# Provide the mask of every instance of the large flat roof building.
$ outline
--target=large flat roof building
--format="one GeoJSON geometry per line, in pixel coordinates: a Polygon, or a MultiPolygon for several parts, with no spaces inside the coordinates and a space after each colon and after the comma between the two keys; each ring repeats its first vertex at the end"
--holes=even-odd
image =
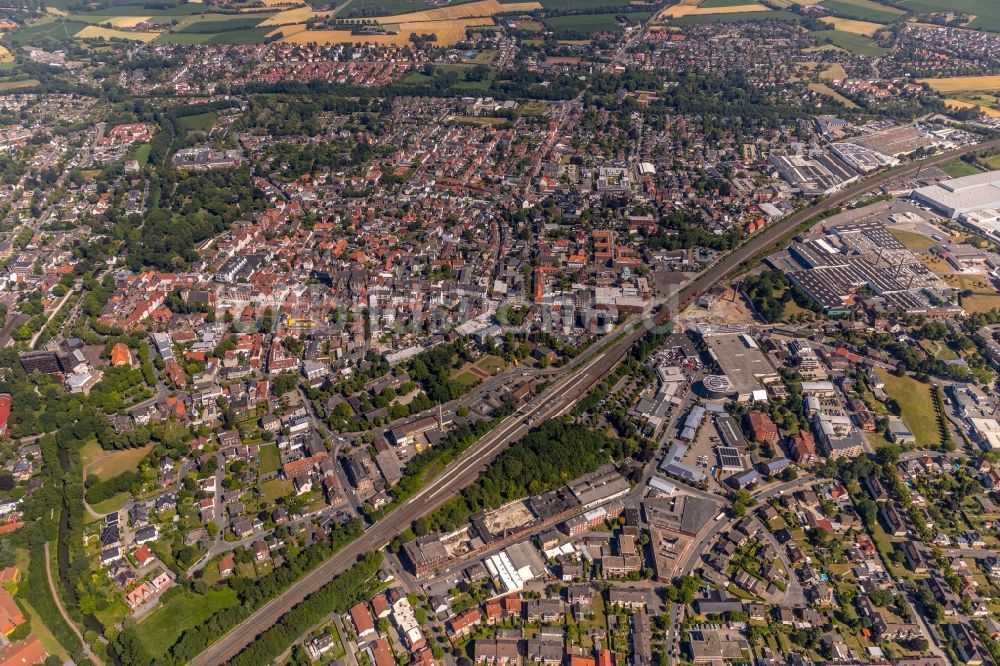
{"type": "Polygon", "coordinates": [[[954,219],[965,213],[1000,207],[1000,170],[996,170],[943,181],[937,184],[917,189],[912,193],[915,199],[930,206],[942,214],[954,219]]]}

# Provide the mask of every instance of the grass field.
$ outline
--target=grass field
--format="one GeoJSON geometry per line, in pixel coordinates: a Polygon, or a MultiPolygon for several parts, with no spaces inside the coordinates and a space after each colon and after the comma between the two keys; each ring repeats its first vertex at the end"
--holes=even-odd
{"type": "Polygon", "coordinates": [[[310,19],[329,16],[332,12],[327,11],[321,12],[314,11],[311,7],[300,7],[293,9],[283,11],[273,15],[258,24],[262,27],[267,26],[274,26],[304,22],[310,19]]]}
{"type": "Polygon", "coordinates": [[[276,471],[281,467],[280,458],[280,454],[275,444],[265,444],[260,446],[260,473],[264,474],[276,471]]]}
{"type": "Polygon", "coordinates": [[[819,6],[839,15],[849,18],[866,21],[881,22],[890,22],[905,14],[903,11],[865,0],[823,0],[819,6]]]}
{"type": "Polygon", "coordinates": [[[212,111],[194,115],[178,117],[176,121],[177,129],[183,131],[200,131],[209,132],[213,127],[217,119],[217,114],[212,111]]]}
{"type": "Polygon", "coordinates": [[[839,63],[834,63],[819,74],[819,79],[826,81],[831,81],[844,80],[848,78],[847,74],[843,66],[839,63]]]}
{"type": "Polygon", "coordinates": [[[995,102],[981,101],[970,101],[962,99],[952,98],[946,98],[944,101],[947,107],[957,109],[965,109],[979,107],[980,112],[990,117],[996,118],[1000,117],[1000,105],[995,102]]]}
{"type": "Polygon", "coordinates": [[[956,178],[974,174],[982,172],[977,167],[962,160],[957,158],[939,166],[939,168],[951,177],[956,178]]]}
{"type": "Polygon", "coordinates": [[[467,391],[479,383],[481,379],[471,372],[466,371],[460,373],[452,378],[452,382],[458,385],[461,391],[467,391]]]}
{"type": "Polygon", "coordinates": [[[157,38],[162,33],[154,32],[140,32],[120,30],[111,28],[106,28],[94,25],[89,25],[78,32],[75,36],[76,39],[102,39],[107,40],[118,39],[127,41],[150,42],[157,38]]]}
{"type": "Polygon", "coordinates": [[[24,27],[12,33],[6,39],[13,45],[36,44],[41,44],[48,40],[60,42],[66,42],[88,25],[82,22],[59,19],[50,19],[46,18],[36,24],[24,27]]]}
{"type": "Polygon", "coordinates": [[[808,84],[809,89],[818,92],[834,99],[848,108],[857,108],[857,104],[845,97],[825,83],[818,83],[812,82],[808,84]]]}
{"type": "Polygon", "coordinates": [[[408,44],[410,33],[423,34],[432,34],[436,36],[438,45],[449,46],[465,38],[467,27],[493,26],[492,18],[460,18],[460,19],[414,22],[396,24],[395,33],[380,35],[353,35],[350,30],[303,30],[292,32],[288,27],[275,29],[265,28],[260,29],[273,33],[282,32],[282,42],[303,44],[313,42],[324,44],[345,43],[349,44],[360,43],[404,46],[408,44]]]}
{"type": "Polygon", "coordinates": [[[475,363],[475,366],[488,374],[493,374],[499,370],[503,370],[506,366],[506,362],[500,357],[493,355],[486,355],[475,363]]]}
{"type": "Polygon", "coordinates": [[[545,24],[555,32],[565,31],[585,33],[608,32],[619,32],[623,30],[625,25],[617,20],[617,16],[623,16],[631,23],[641,23],[651,15],[647,12],[638,12],[619,15],[609,14],[572,15],[555,17],[544,19],[545,24]]]}
{"type": "Polygon", "coordinates": [[[993,155],[988,157],[982,158],[982,161],[986,163],[992,169],[1000,169],[1000,155],[993,155]]]}
{"type": "Polygon", "coordinates": [[[889,228],[889,232],[901,243],[907,248],[914,251],[924,251],[937,244],[937,241],[921,233],[895,228],[889,228]]]}
{"type": "Polygon", "coordinates": [[[832,26],[834,30],[845,32],[856,35],[872,36],[885,25],[861,20],[850,19],[835,17],[822,17],[821,21],[826,24],[832,26]]]}
{"type": "Polygon", "coordinates": [[[885,392],[898,405],[901,417],[916,438],[918,446],[924,447],[939,443],[940,439],[936,419],[936,414],[930,392],[930,387],[907,376],[898,377],[883,370],[877,370],[879,375],[885,383],[885,392]]]}
{"type": "Polygon", "coordinates": [[[860,35],[856,35],[838,30],[824,30],[811,33],[822,43],[827,41],[832,44],[843,49],[860,55],[875,56],[881,55],[887,52],[887,49],[881,48],[870,38],[860,35]]]}
{"type": "Polygon", "coordinates": [[[223,586],[210,589],[201,595],[180,595],[172,599],[166,604],[160,606],[143,618],[138,625],[137,635],[149,654],[162,656],[177,639],[183,631],[201,624],[220,611],[237,603],[237,593],[228,586],[223,586]]]}
{"type": "Polygon", "coordinates": [[[0,63],[4,63],[13,62],[14,58],[10,51],[4,46],[0,45],[0,63]]]}
{"type": "Polygon", "coordinates": [[[1000,31],[1000,3],[995,0],[903,0],[899,4],[900,8],[919,13],[942,11],[960,12],[977,17],[965,27],[995,32],[1000,31]]]}
{"type": "Polygon", "coordinates": [[[136,149],[133,158],[138,162],[140,166],[147,164],[148,162],[151,149],[151,144],[140,144],[136,149]]]}
{"type": "Polygon", "coordinates": [[[237,30],[230,30],[219,33],[181,32],[173,33],[163,33],[156,39],[154,43],[189,44],[249,44],[261,42],[276,29],[269,27],[253,27],[237,30]]]}
{"type": "Polygon", "coordinates": [[[111,452],[107,452],[88,468],[88,476],[93,476],[100,480],[106,480],[124,472],[137,469],[139,462],[152,451],[153,445],[151,444],[144,447],[111,452]]]}
{"type": "Polygon", "coordinates": [[[279,498],[287,496],[292,490],[291,483],[284,479],[274,479],[263,483],[263,501],[267,504],[273,504],[279,498]]]}
{"type": "Polygon", "coordinates": [[[214,34],[236,30],[242,30],[256,27],[259,25],[277,25],[268,23],[271,17],[266,19],[262,22],[260,17],[233,17],[219,20],[209,20],[189,22],[177,31],[179,33],[197,33],[214,34]]]}
{"type": "Polygon", "coordinates": [[[962,298],[962,306],[968,313],[977,313],[988,312],[994,309],[1000,309],[1000,295],[994,294],[990,295],[984,294],[976,294],[962,298]]]}

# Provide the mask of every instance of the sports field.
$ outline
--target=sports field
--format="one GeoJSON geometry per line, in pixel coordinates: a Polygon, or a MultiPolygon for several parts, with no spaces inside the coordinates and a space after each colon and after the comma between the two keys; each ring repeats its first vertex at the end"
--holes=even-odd
{"type": "Polygon", "coordinates": [[[878,30],[884,27],[882,24],[874,23],[866,21],[833,17],[822,17],[821,21],[831,26],[836,30],[856,35],[871,36],[875,34],[878,30]]]}

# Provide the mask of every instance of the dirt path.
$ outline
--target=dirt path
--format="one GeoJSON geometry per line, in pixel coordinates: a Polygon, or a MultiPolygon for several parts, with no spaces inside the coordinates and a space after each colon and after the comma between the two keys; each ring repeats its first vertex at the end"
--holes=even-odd
{"type": "Polygon", "coordinates": [[[47,541],[44,545],[44,555],[46,572],[50,590],[56,606],[60,614],[79,639],[83,647],[84,654],[95,663],[99,666],[104,666],[104,662],[92,652],[88,644],[81,633],[64,608],[61,598],[58,593],[55,585],[51,570],[51,562],[49,544],[47,541]]]}

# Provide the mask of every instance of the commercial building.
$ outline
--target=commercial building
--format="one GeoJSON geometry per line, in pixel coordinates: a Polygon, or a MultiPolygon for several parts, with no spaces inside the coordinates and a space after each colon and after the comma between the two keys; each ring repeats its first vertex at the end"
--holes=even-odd
{"type": "Polygon", "coordinates": [[[1000,170],[996,170],[948,180],[915,190],[912,195],[916,200],[929,206],[936,211],[950,218],[954,219],[964,214],[987,209],[1000,208],[1000,170]]]}
{"type": "Polygon", "coordinates": [[[709,353],[731,384],[739,402],[756,401],[766,401],[768,397],[763,385],[778,381],[777,374],[765,355],[745,328],[729,327],[718,329],[707,327],[699,327],[699,332],[708,349],[709,353]]]}

